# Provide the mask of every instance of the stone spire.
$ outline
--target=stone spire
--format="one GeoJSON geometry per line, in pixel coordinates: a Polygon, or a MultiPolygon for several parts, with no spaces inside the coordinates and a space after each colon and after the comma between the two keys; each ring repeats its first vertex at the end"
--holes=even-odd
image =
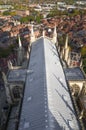
{"type": "Polygon", "coordinates": [[[21,42],[20,35],[18,35],[18,40],[19,48],[22,48],[22,43],[21,42]]]}
{"type": "Polygon", "coordinates": [[[79,96],[84,96],[86,92],[86,82],[84,83],[83,83],[82,87],[79,93],[79,96]]]}
{"type": "Polygon", "coordinates": [[[26,56],[28,60],[29,58],[29,52],[27,50],[26,56]]]}
{"type": "Polygon", "coordinates": [[[80,67],[82,67],[83,66],[82,59],[81,59],[80,63],[80,67]]]}
{"type": "Polygon", "coordinates": [[[71,55],[69,52],[68,59],[67,63],[70,68],[71,57],[70,55],[71,55]]]}
{"type": "Polygon", "coordinates": [[[65,44],[65,49],[69,48],[68,47],[68,35],[67,33],[65,44]]]}
{"type": "Polygon", "coordinates": [[[82,119],[84,115],[84,110],[83,108],[80,114],[79,119],[82,119]]]}
{"type": "Polygon", "coordinates": [[[28,44],[28,52],[30,55],[31,48],[28,44]]]}
{"type": "Polygon", "coordinates": [[[17,52],[17,61],[18,65],[21,65],[24,57],[24,48],[22,46],[21,40],[19,34],[18,36],[18,44],[19,46],[17,52]]]}
{"type": "Polygon", "coordinates": [[[61,52],[60,56],[61,54],[61,59],[65,59],[64,58],[65,51],[64,48],[62,48],[61,52]]]}
{"type": "Polygon", "coordinates": [[[35,36],[33,28],[33,24],[31,27],[31,43],[35,41],[35,36]]]}
{"type": "Polygon", "coordinates": [[[8,103],[11,104],[12,104],[11,95],[10,94],[10,90],[7,80],[7,78],[4,72],[2,72],[2,76],[4,81],[5,89],[6,94],[8,103]]]}
{"type": "Polygon", "coordinates": [[[43,37],[45,37],[45,32],[43,28],[43,37]]]}
{"type": "Polygon", "coordinates": [[[59,45],[58,47],[58,51],[60,55],[60,50],[61,50],[59,45]]]}
{"type": "Polygon", "coordinates": [[[56,43],[57,43],[57,35],[56,26],[55,24],[53,35],[53,42],[56,43]]]}
{"type": "Polygon", "coordinates": [[[2,72],[2,76],[5,84],[7,85],[7,78],[4,72],[2,72]]]}
{"type": "Polygon", "coordinates": [[[68,40],[68,33],[67,35],[65,44],[64,51],[65,49],[64,59],[67,63],[69,53],[68,40]]]}
{"type": "Polygon", "coordinates": [[[8,67],[9,69],[13,69],[13,66],[11,61],[9,59],[8,63],[8,67]]]}

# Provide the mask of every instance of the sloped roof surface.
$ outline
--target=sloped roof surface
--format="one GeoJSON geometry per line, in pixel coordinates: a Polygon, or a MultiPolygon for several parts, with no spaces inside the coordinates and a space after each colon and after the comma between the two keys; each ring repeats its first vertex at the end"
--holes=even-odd
{"type": "Polygon", "coordinates": [[[49,39],[41,37],[42,38],[40,38],[32,44],[32,47],[28,69],[31,72],[27,71],[27,77],[26,81],[24,97],[22,107],[20,121],[18,130],[79,130],[79,127],[77,119],[76,121],[75,112],[72,103],[69,93],[64,74],[56,48],[52,42],[49,39]]]}

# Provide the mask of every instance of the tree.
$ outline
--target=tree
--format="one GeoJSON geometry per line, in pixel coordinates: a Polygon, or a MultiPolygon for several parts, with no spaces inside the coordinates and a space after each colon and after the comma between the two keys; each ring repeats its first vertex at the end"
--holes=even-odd
{"type": "Polygon", "coordinates": [[[15,16],[16,15],[16,11],[14,11],[10,12],[11,17],[12,16],[15,16]]]}
{"type": "Polygon", "coordinates": [[[20,20],[21,23],[28,23],[28,18],[26,17],[22,17],[20,20]]]}
{"type": "Polygon", "coordinates": [[[35,21],[38,23],[40,23],[42,18],[44,17],[42,15],[38,15],[37,17],[36,15],[35,21]]]}
{"type": "Polygon", "coordinates": [[[82,60],[84,61],[82,63],[84,72],[86,73],[86,58],[82,60]]]}
{"type": "Polygon", "coordinates": [[[10,54],[11,53],[12,53],[15,46],[16,45],[11,44],[13,45],[11,45],[7,48],[0,48],[0,58],[9,56],[10,54]]]}
{"type": "Polygon", "coordinates": [[[81,55],[83,60],[83,64],[82,62],[84,72],[86,73],[86,46],[83,46],[81,49],[81,55]]]}
{"type": "Polygon", "coordinates": [[[16,11],[14,11],[8,10],[10,11],[5,11],[4,10],[3,15],[7,16],[8,15],[15,16],[16,15],[16,11]]]}
{"type": "Polygon", "coordinates": [[[30,15],[29,16],[23,17],[20,19],[20,22],[23,23],[27,23],[33,21],[34,21],[35,17],[34,19],[34,16],[30,15]]]}
{"type": "Polygon", "coordinates": [[[3,15],[7,15],[5,16],[10,15],[10,12],[9,11],[5,11],[4,10],[3,15]]]}
{"type": "Polygon", "coordinates": [[[82,58],[86,58],[86,46],[83,46],[81,49],[81,54],[82,58]]]}

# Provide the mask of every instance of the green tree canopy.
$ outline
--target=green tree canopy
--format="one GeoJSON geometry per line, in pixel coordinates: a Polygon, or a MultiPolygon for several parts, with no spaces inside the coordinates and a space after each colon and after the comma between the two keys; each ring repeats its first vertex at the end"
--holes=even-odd
{"type": "Polygon", "coordinates": [[[10,15],[10,12],[9,11],[5,11],[4,10],[3,15],[10,15]]]}
{"type": "Polygon", "coordinates": [[[81,54],[82,58],[86,58],[86,46],[83,46],[81,49],[81,54]]]}
{"type": "Polygon", "coordinates": [[[34,16],[30,15],[31,16],[22,17],[20,20],[21,23],[27,23],[31,21],[34,21],[34,16]]]}
{"type": "Polygon", "coordinates": [[[16,11],[5,11],[4,10],[3,15],[7,16],[8,15],[15,16],[16,15],[16,11]]]}
{"type": "Polygon", "coordinates": [[[83,69],[86,74],[86,59],[83,59],[83,69]]]}
{"type": "Polygon", "coordinates": [[[10,54],[11,53],[12,53],[15,46],[16,45],[11,45],[7,48],[0,48],[0,58],[9,56],[10,54]]]}

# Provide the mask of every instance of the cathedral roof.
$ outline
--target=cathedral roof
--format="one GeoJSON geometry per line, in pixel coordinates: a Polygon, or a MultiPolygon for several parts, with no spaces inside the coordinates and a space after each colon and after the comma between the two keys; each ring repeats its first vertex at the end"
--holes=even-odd
{"type": "Polygon", "coordinates": [[[29,64],[28,68],[26,81],[25,86],[24,96],[21,111],[20,121],[19,124],[19,129],[17,130],[79,130],[79,126],[78,122],[76,118],[76,114],[72,103],[68,87],[66,82],[65,77],[62,66],[60,62],[59,56],[56,49],[55,45],[48,39],[46,37],[42,37],[32,43],[32,49],[31,51],[29,64]],[[29,73],[28,72],[29,70],[33,70],[29,73]]]}

